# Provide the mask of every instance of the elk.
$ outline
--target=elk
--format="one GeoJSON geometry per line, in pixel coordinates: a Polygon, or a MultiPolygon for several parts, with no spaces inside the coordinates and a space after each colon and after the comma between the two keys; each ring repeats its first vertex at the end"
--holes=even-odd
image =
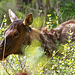
{"type": "Polygon", "coordinates": [[[31,41],[35,40],[39,40],[41,43],[42,48],[46,51],[46,54],[47,52],[50,57],[51,53],[50,54],[49,50],[55,50],[56,48],[55,43],[56,45],[56,40],[60,41],[60,43],[64,43],[68,42],[66,41],[68,38],[69,33],[68,35],[68,33],[70,29],[69,25],[71,25],[71,30],[73,33],[72,37],[72,41],[75,41],[75,20],[70,20],[65,22],[61,24],[57,27],[53,29],[52,29],[49,31],[47,31],[47,28],[42,29],[41,31],[37,29],[33,28],[30,27],[31,23],[32,25],[33,18],[32,14],[28,14],[25,18],[24,20],[20,19],[18,19],[18,17],[13,13],[11,9],[9,9],[9,16],[12,23],[11,23],[9,27],[5,30],[4,35],[5,36],[3,40],[1,41],[0,46],[0,60],[2,60],[4,48],[5,50],[4,54],[4,58],[5,58],[9,55],[13,53],[14,54],[22,54],[21,47],[24,45],[30,45],[31,41]]]}

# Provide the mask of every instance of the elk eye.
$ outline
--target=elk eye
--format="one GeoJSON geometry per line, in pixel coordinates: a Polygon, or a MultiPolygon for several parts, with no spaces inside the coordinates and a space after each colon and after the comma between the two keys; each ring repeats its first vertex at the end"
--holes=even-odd
{"type": "Polygon", "coordinates": [[[17,37],[18,35],[18,33],[16,33],[15,32],[14,37],[17,37]]]}
{"type": "Polygon", "coordinates": [[[16,31],[13,36],[14,40],[15,39],[19,37],[19,32],[16,31]]]}

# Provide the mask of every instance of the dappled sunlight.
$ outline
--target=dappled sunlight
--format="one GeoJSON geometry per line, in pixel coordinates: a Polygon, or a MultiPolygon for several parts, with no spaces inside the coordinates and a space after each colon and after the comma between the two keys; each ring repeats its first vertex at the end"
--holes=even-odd
{"type": "Polygon", "coordinates": [[[44,17],[37,17],[35,18],[34,19],[34,20],[31,26],[32,27],[39,29],[42,28],[44,20],[44,17]]]}
{"type": "MultiPolygon", "coordinates": [[[[31,45],[25,49],[26,61],[26,66],[29,66],[28,70],[29,68],[32,73],[33,71],[33,74],[37,74],[43,70],[45,68],[43,67],[45,63],[46,63],[48,59],[44,52],[45,51],[41,48],[41,44],[40,41],[36,40],[35,40],[33,41],[32,41],[31,45]]],[[[45,67],[46,67],[46,66],[45,65],[45,67]]]]}
{"type": "Polygon", "coordinates": [[[74,12],[75,1],[73,0],[20,0],[0,0],[0,75],[75,75],[75,10],[74,12]],[[8,16],[9,14],[9,18],[8,16]]]}

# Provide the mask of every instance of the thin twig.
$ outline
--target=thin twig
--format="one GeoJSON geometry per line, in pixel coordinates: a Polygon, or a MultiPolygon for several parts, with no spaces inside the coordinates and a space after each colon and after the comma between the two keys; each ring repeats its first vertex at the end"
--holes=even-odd
{"type": "Polygon", "coordinates": [[[5,49],[6,43],[6,38],[5,36],[4,45],[3,56],[2,60],[4,60],[5,49]]]}
{"type": "Polygon", "coordinates": [[[10,67],[12,71],[13,73],[14,71],[14,69],[13,68],[7,59],[6,60],[10,67]]]}
{"type": "MultiPolygon", "coordinates": [[[[5,36],[4,45],[3,56],[2,60],[4,60],[5,49],[6,43],[6,38],[5,36]]],[[[7,74],[10,75],[7,70],[7,68],[5,68],[3,62],[2,64],[7,74]]]]}
{"type": "Polygon", "coordinates": [[[2,65],[8,75],[10,75],[8,71],[7,70],[7,69],[4,65],[2,61],[2,65]]]}
{"type": "Polygon", "coordinates": [[[0,28],[2,28],[5,18],[5,16],[3,20],[0,28]]]}
{"type": "Polygon", "coordinates": [[[19,59],[18,60],[21,68],[23,69],[22,63],[20,59],[20,56],[18,56],[19,59]]]}
{"type": "Polygon", "coordinates": [[[59,50],[48,60],[45,64],[44,64],[42,68],[40,68],[39,73],[43,68],[43,67],[47,66],[46,65],[50,60],[52,58],[57,54],[59,50]]]}

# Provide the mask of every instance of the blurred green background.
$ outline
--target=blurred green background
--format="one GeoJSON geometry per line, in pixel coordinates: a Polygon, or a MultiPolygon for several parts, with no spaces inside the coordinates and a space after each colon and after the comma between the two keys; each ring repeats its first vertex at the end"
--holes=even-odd
{"type": "MultiPolygon", "coordinates": [[[[7,57],[8,58],[4,61],[0,61],[0,75],[15,75],[16,72],[20,73],[24,71],[26,69],[28,73],[31,73],[28,75],[75,75],[75,43],[73,42],[69,42],[66,44],[62,44],[60,45],[58,41],[56,45],[58,49],[54,51],[51,58],[47,57],[45,54],[43,49],[42,49],[40,41],[36,40],[33,40],[30,46],[24,46],[22,50],[23,50],[25,56],[15,55],[13,54],[7,57]],[[63,55],[59,55],[55,56],[55,54],[58,51],[63,55]],[[36,46],[35,44],[36,42],[36,46]]],[[[4,32],[6,28],[8,28],[11,22],[9,18],[8,11],[8,9],[12,9],[13,12],[17,15],[19,19],[24,19],[25,17],[28,13],[32,13],[33,15],[33,22],[31,26],[32,27],[36,28],[40,30],[44,27],[48,27],[50,30],[50,27],[54,28],[58,26],[59,24],[63,22],[71,19],[75,19],[75,0],[0,0],[0,41],[2,40],[4,36],[4,32]]]]}

